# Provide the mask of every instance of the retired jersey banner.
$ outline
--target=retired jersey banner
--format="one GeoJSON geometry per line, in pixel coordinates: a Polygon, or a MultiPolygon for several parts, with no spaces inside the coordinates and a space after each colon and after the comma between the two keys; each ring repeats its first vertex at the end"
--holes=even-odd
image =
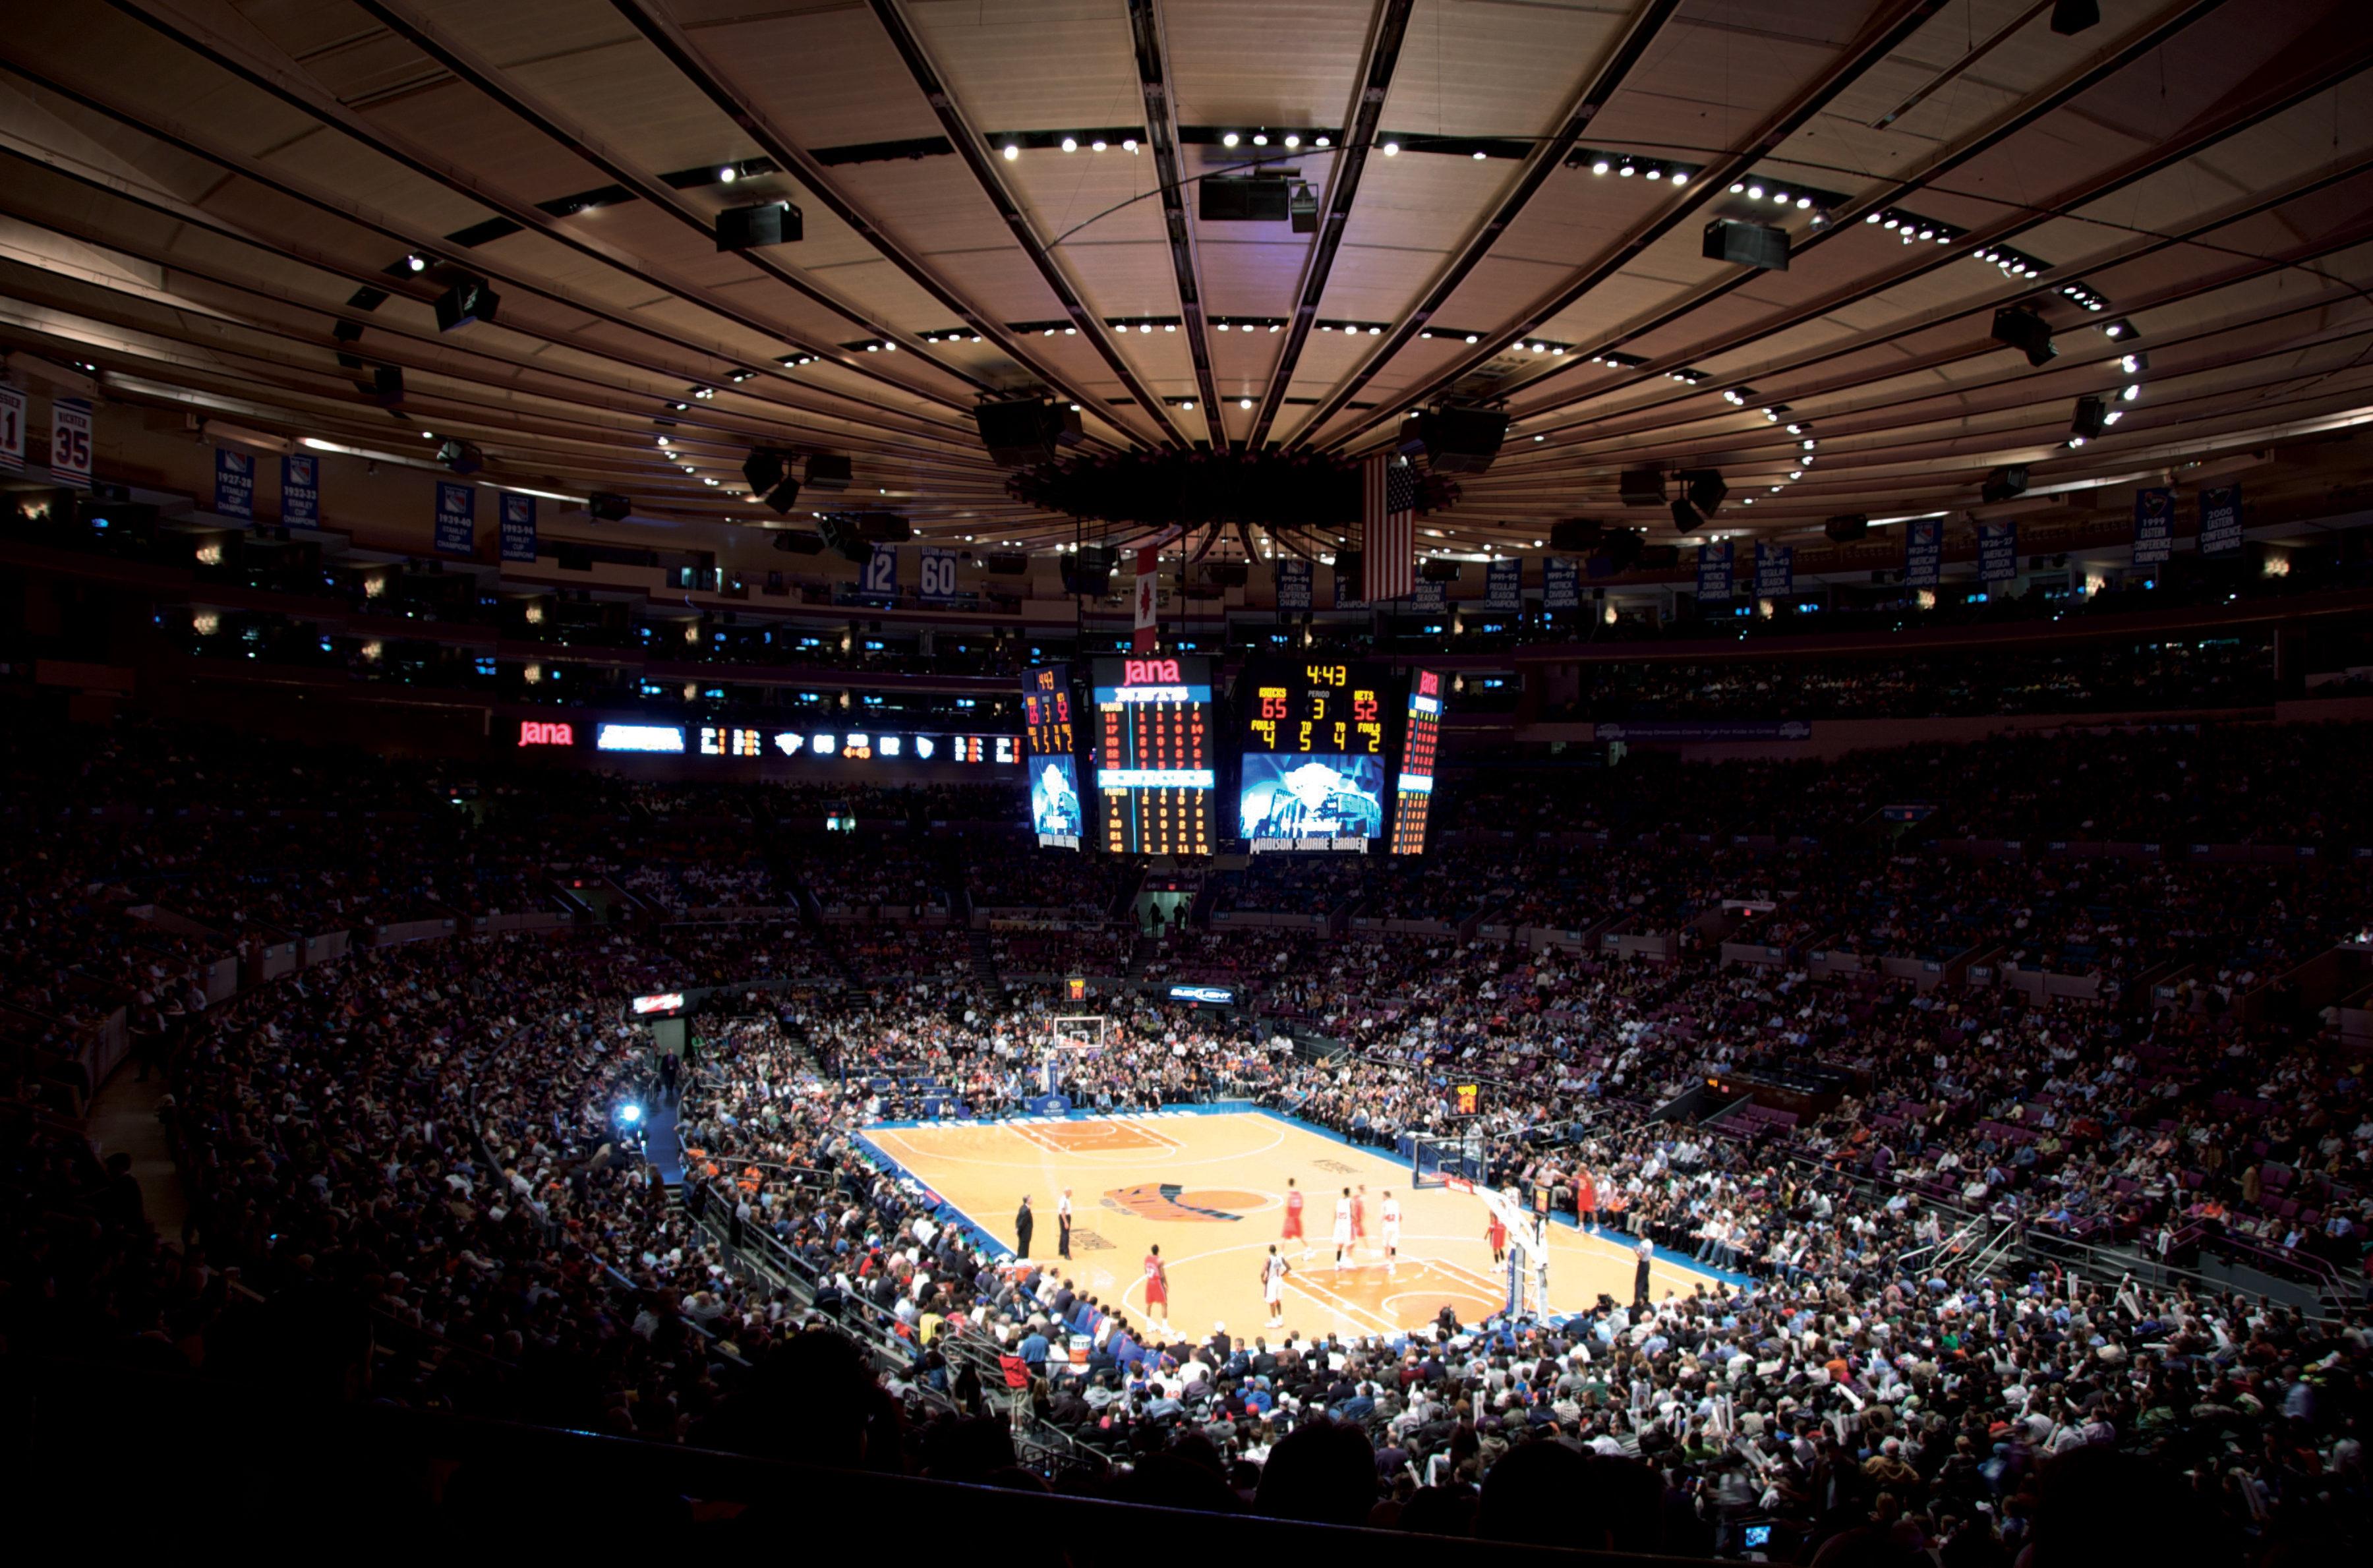
{"type": "Polygon", "coordinates": [[[1545,610],[1551,611],[1578,609],[1580,605],[1580,572],[1576,562],[1569,557],[1549,556],[1543,560],[1544,592],[1543,603],[1545,610]]]}
{"type": "Polygon", "coordinates": [[[538,528],[536,497],[506,492],[500,495],[499,538],[500,559],[506,562],[532,564],[537,559],[538,528]]]}
{"type": "Polygon", "coordinates": [[[1306,611],[1314,608],[1313,588],[1314,575],[1313,563],[1308,559],[1294,557],[1274,562],[1274,579],[1276,606],[1279,611],[1306,611]]]}
{"type": "Polygon", "coordinates": [[[2198,491],[2199,522],[2199,547],[2204,556],[2231,554],[2240,550],[2243,544],[2240,490],[2239,486],[2203,488],[2198,491]]]}
{"type": "Polygon", "coordinates": [[[1940,582],[1944,522],[1941,519],[1912,520],[1906,525],[1904,579],[1907,587],[1936,588],[1940,582]]]}
{"type": "Polygon", "coordinates": [[[918,593],[923,602],[943,603],[954,601],[959,595],[958,557],[952,550],[926,547],[919,550],[918,568],[918,593]]]}
{"type": "Polygon", "coordinates": [[[1981,580],[1988,583],[2013,580],[2017,575],[2016,523],[2013,521],[1997,523],[1980,523],[1978,532],[1980,575],[1981,580]]]}
{"type": "Polygon", "coordinates": [[[0,473],[19,474],[23,471],[25,453],[25,428],[28,406],[27,395],[18,388],[0,386],[0,473]]]}
{"type": "Polygon", "coordinates": [[[216,448],[214,511],[222,516],[250,521],[253,520],[254,459],[251,454],[224,448],[216,448]]]}
{"type": "Polygon", "coordinates": [[[1522,610],[1522,559],[1513,559],[1490,561],[1486,569],[1486,591],[1482,606],[1487,612],[1514,614],[1522,610]]]}
{"type": "Polygon", "coordinates": [[[893,544],[875,543],[871,547],[871,554],[863,570],[861,584],[862,591],[870,595],[881,595],[895,599],[898,590],[897,549],[893,544]]]}
{"type": "Polygon", "coordinates": [[[438,482],[433,544],[438,553],[467,556],[474,554],[474,512],[475,488],[470,485],[450,482],[438,482]]]}
{"type": "Polygon", "coordinates": [[[1771,545],[1758,542],[1756,548],[1755,567],[1757,593],[1761,597],[1784,598],[1793,595],[1793,546],[1771,545]]]}
{"type": "Polygon", "coordinates": [[[319,458],[311,455],[290,454],[283,457],[280,498],[280,521],[284,524],[317,525],[320,520],[319,458]]]}
{"type": "Polygon", "coordinates": [[[95,430],[91,406],[81,399],[53,399],[52,409],[52,439],[49,468],[53,480],[77,481],[87,486],[91,478],[95,430]]]}
{"type": "Polygon", "coordinates": [[[2138,489],[2135,498],[2132,563],[2137,567],[2167,563],[2171,554],[2174,514],[2174,491],[2165,486],[2138,489]]]}
{"type": "Polygon", "coordinates": [[[1725,540],[1700,545],[1697,559],[1697,594],[1701,599],[1727,600],[1733,595],[1734,551],[1732,541],[1725,540]]]}

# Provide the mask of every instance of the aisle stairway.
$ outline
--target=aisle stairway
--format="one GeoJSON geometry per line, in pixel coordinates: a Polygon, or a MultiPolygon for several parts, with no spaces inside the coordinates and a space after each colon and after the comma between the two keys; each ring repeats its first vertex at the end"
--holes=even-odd
{"type": "Polygon", "coordinates": [[[1002,977],[996,965],[989,935],[986,930],[973,930],[967,932],[972,953],[972,966],[976,978],[984,986],[993,990],[1001,990],[1003,987],[1002,977]]]}

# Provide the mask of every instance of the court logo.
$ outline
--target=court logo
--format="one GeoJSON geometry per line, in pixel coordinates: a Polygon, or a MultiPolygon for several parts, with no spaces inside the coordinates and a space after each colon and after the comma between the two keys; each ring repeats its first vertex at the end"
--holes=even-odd
{"type": "Polygon", "coordinates": [[[1189,1222],[1235,1222],[1268,1201],[1263,1194],[1240,1190],[1188,1188],[1174,1183],[1146,1183],[1107,1191],[1101,1199],[1105,1205],[1146,1220],[1189,1222]]]}

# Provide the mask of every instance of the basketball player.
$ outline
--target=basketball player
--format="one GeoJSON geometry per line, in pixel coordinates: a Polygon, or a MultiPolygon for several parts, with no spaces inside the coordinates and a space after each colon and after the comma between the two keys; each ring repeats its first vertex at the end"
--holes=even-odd
{"type": "Polygon", "coordinates": [[[1401,1233],[1401,1211],[1397,1199],[1392,1189],[1385,1189],[1382,1200],[1382,1236],[1389,1270],[1397,1262],[1397,1249],[1401,1233]]]}
{"type": "Polygon", "coordinates": [[[1492,1250],[1493,1262],[1495,1266],[1504,1262],[1508,1237],[1508,1232],[1504,1222],[1497,1210],[1491,1211],[1487,1235],[1492,1250]]]}
{"type": "Polygon", "coordinates": [[[1305,1261],[1309,1255],[1303,1223],[1304,1196],[1296,1186],[1294,1178],[1289,1177],[1289,1192],[1285,1196],[1283,1228],[1280,1240],[1285,1241],[1302,1240],[1304,1244],[1301,1253],[1305,1261]]]}
{"type": "Polygon", "coordinates": [[[1166,1327],[1168,1323],[1166,1269],[1161,1258],[1158,1243],[1151,1246],[1143,1264],[1149,1319],[1158,1314],[1162,1323],[1166,1327]]]}
{"type": "Polygon", "coordinates": [[[1353,1211],[1350,1189],[1348,1186],[1342,1188],[1337,1204],[1333,1230],[1333,1239],[1335,1249],[1335,1269],[1339,1272],[1345,1253],[1352,1245],[1352,1217],[1353,1211]]]}
{"type": "Polygon", "coordinates": [[[1272,1244],[1262,1268],[1261,1277],[1264,1300],[1268,1312],[1268,1327],[1273,1329],[1282,1326],[1282,1283],[1285,1277],[1292,1272],[1292,1266],[1279,1252],[1277,1245],[1272,1244]]]}
{"type": "Polygon", "coordinates": [[[1367,1196],[1364,1184],[1361,1184],[1353,1199],[1351,1211],[1352,1244],[1354,1258],[1360,1246],[1366,1239],[1367,1196]]]}

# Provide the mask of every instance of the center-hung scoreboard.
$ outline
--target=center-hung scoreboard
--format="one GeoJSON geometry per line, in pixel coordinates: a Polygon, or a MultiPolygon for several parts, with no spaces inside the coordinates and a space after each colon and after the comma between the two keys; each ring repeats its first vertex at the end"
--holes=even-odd
{"type": "Polygon", "coordinates": [[[1034,825],[1040,846],[1070,848],[1097,846],[1113,854],[1206,855],[1217,852],[1423,852],[1447,681],[1439,670],[1399,670],[1379,661],[1273,657],[1248,661],[1231,694],[1218,691],[1210,659],[1183,654],[1091,659],[1083,693],[1074,694],[1069,665],[1039,666],[1024,673],[1023,692],[1034,825]]]}

